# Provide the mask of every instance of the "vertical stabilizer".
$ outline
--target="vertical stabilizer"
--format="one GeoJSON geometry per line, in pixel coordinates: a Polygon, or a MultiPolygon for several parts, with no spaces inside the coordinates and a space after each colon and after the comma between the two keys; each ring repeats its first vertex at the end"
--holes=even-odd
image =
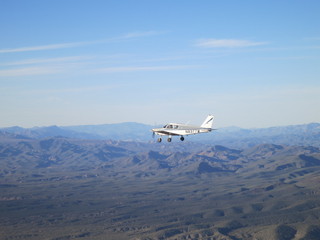
{"type": "Polygon", "coordinates": [[[201,127],[204,128],[209,128],[211,129],[213,124],[214,116],[212,115],[208,115],[208,116],[202,124],[201,127]]]}

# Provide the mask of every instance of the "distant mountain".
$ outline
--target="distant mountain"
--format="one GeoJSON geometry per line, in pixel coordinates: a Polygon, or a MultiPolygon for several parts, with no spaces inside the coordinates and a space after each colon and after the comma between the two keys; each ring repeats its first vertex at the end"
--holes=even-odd
{"type": "Polygon", "coordinates": [[[150,130],[152,127],[148,125],[137,123],[129,122],[127,123],[95,125],[69,126],[62,126],[60,127],[56,126],[40,127],[26,128],[22,128],[17,126],[5,128],[1,128],[0,132],[4,132],[9,133],[20,135],[30,138],[38,139],[50,137],[65,137],[69,138],[90,139],[102,139],[125,140],[133,140],[148,141],[152,135],[150,130]]]}
{"type": "Polygon", "coordinates": [[[254,129],[224,128],[218,130],[213,132],[210,136],[203,136],[203,141],[208,141],[214,144],[219,144],[235,148],[245,148],[261,144],[269,143],[272,144],[298,145],[309,146],[320,146],[320,123],[311,123],[309,124],[297,125],[277,127],[263,128],[254,129]]]}
{"type": "Polygon", "coordinates": [[[152,126],[144,124],[132,122],[128,122],[124,123],[113,124],[93,125],[71,126],[65,127],[61,127],[62,129],[69,130],[79,133],[83,133],[88,134],[91,136],[95,136],[99,139],[106,139],[123,140],[148,141],[152,135],[151,130],[152,126]]]}
{"type": "Polygon", "coordinates": [[[23,128],[15,126],[15,127],[4,128],[0,129],[0,132],[4,133],[8,133],[20,136],[24,136],[26,138],[36,139],[40,139],[50,137],[64,137],[70,138],[91,139],[98,139],[99,137],[98,135],[83,133],[70,130],[62,128],[63,127],[53,126],[43,127],[23,128]]]}
{"type": "MultiPolygon", "coordinates": [[[[245,129],[234,127],[219,129],[208,134],[203,134],[187,137],[185,142],[191,141],[217,145],[222,145],[240,149],[266,143],[275,144],[313,146],[320,147],[320,123],[311,123],[309,124],[277,127],[254,129],[245,129]]],[[[59,126],[39,127],[29,128],[13,127],[0,129],[1,133],[9,133],[29,138],[38,139],[50,137],[61,137],[85,139],[104,139],[148,142],[152,140],[151,130],[152,126],[144,124],[131,122],[126,123],[95,125],[71,126],[57,127],[59,126]]],[[[178,143],[178,138],[175,138],[178,143]]]]}

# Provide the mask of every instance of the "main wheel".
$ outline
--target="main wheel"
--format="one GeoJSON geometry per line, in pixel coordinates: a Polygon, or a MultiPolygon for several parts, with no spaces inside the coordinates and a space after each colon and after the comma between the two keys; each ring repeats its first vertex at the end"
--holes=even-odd
{"type": "Polygon", "coordinates": [[[182,135],[180,138],[181,141],[184,141],[184,137],[182,135]]]}
{"type": "Polygon", "coordinates": [[[161,137],[160,139],[159,137],[157,141],[160,143],[162,141],[161,137]]]}
{"type": "Polygon", "coordinates": [[[168,138],[167,141],[170,142],[171,142],[172,138],[168,138]]]}

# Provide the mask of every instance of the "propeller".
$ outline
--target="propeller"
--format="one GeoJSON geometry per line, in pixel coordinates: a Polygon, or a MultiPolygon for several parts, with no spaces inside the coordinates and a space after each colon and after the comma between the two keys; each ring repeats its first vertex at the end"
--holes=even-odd
{"type": "MultiPolygon", "coordinates": [[[[152,132],[152,138],[156,137],[155,136],[155,132],[151,130],[152,132]]],[[[157,125],[155,121],[153,128],[153,129],[157,127],[157,125]]]]}

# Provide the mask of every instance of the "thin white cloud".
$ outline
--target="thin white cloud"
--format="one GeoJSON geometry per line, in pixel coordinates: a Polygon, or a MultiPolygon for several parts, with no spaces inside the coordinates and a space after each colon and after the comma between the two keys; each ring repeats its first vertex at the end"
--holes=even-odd
{"type": "Polygon", "coordinates": [[[176,66],[160,66],[134,67],[112,67],[104,68],[97,70],[100,72],[112,73],[113,72],[128,72],[147,71],[156,71],[171,70],[175,70],[191,68],[197,67],[198,66],[188,65],[180,65],[176,66]]]}
{"type": "Polygon", "coordinates": [[[269,44],[266,42],[257,42],[245,40],[237,39],[201,39],[196,42],[196,46],[200,47],[209,48],[239,48],[257,46],[269,44]]]}
{"type": "Polygon", "coordinates": [[[27,95],[41,94],[45,95],[52,94],[74,93],[84,93],[93,92],[104,91],[117,88],[122,88],[126,85],[122,84],[111,84],[107,85],[88,86],[80,87],[69,88],[55,89],[51,89],[53,88],[47,89],[31,89],[33,90],[25,89],[19,91],[19,94],[29,94],[27,95]]]}
{"type": "Polygon", "coordinates": [[[18,48],[6,49],[0,49],[0,53],[8,53],[23,52],[36,51],[51,50],[56,49],[69,48],[81,46],[93,43],[91,42],[73,42],[75,43],[70,43],[54,44],[37,46],[27,47],[18,48]]]}
{"type": "Polygon", "coordinates": [[[13,62],[1,63],[0,65],[5,66],[27,65],[38,64],[54,63],[69,62],[74,62],[91,59],[94,57],[84,56],[71,56],[69,57],[51,58],[43,58],[27,59],[19,61],[13,62]]]}
{"type": "Polygon", "coordinates": [[[95,57],[85,56],[69,56],[71,57],[49,58],[42,58],[26,59],[19,61],[4,63],[0,63],[0,66],[6,66],[2,69],[0,69],[0,77],[14,77],[29,76],[44,75],[48,75],[66,72],[74,71],[75,69],[79,69],[83,70],[85,66],[91,65],[91,61],[86,61],[92,59],[95,57]]]}
{"type": "Polygon", "coordinates": [[[119,40],[130,39],[134,38],[145,37],[155,35],[163,34],[165,32],[153,31],[147,31],[143,32],[135,32],[129,33],[119,37],[112,38],[93,41],[79,42],[64,43],[54,44],[35,46],[28,47],[14,48],[4,49],[0,49],[0,53],[12,53],[23,52],[36,51],[51,50],[76,47],[88,45],[98,44],[119,40]]]}
{"type": "Polygon", "coordinates": [[[61,69],[49,67],[30,67],[28,68],[10,69],[4,70],[0,70],[0,77],[12,77],[25,76],[38,75],[42,75],[53,74],[61,72],[61,69]]]}
{"type": "MultiPolygon", "coordinates": [[[[34,66],[26,67],[20,67],[9,69],[4,69],[0,70],[0,77],[19,77],[24,76],[47,75],[56,74],[65,72],[69,72],[73,69],[78,69],[81,71],[83,71],[82,65],[87,63],[77,62],[67,62],[63,63],[59,64],[48,65],[45,63],[55,63],[54,59],[31,60],[31,59],[19,64],[35,64],[34,66]],[[44,63],[44,66],[39,64],[44,63]]],[[[176,70],[196,68],[201,66],[195,65],[173,65],[167,66],[131,66],[109,67],[89,70],[90,68],[85,70],[93,73],[109,73],[140,72],[163,71],[167,71],[176,70]]],[[[64,58],[60,60],[68,61],[68,58],[64,58]]],[[[18,61],[15,65],[19,65],[18,61]]],[[[69,60],[74,59],[70,58],[69,60]]]]}

